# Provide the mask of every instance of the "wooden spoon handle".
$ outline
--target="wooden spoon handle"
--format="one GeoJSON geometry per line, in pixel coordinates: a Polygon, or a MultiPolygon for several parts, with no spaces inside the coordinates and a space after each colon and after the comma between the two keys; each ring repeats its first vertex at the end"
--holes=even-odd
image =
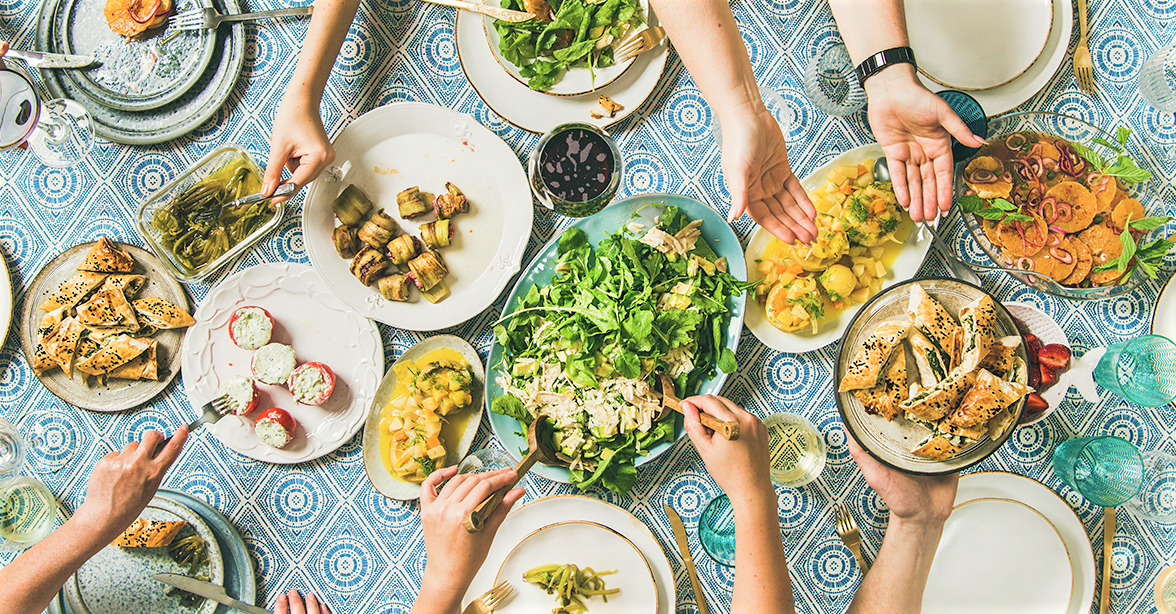
{"type": "MultiPolygon", "coordinates": [[[[725,421],[704,412],[699,411],[699,415],[701,423],[708,428],[719,433],[726,439],[730,441],[737,440],[739,436],[739,426],[737,422],[731,421],[725,421]]],[[[664,396],[663,403],[675,411],[684,415],[684,413],[679,400],[670,396],[664,396]]]]}
{"type": "Polygon", "coordinates": [[[530,469],[541,455],[538,449],[530,451],[515,467],[516,476],[509,484],[494,492],[466,515],[463,521],[463,525],[467,532],[474,533],[481,531],[484,527],[485,521],[499,506],[507,493],[515,486],[530,469]]]}
{"type": "Polygon", "coordinates": [[[1104,510],[1104,534],[1103,538],[1104,554],[1100,608],[1100,614],[1110,614],[1110,593],[1112,577],[1112,560],[1114,536],[1116,529],[1116,508],[1107,506],[1104,510]]]}

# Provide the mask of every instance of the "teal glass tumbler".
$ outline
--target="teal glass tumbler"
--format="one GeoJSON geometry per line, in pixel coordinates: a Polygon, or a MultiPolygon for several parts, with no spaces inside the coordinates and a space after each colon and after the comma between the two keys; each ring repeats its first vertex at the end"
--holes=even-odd
{"type": "Polygon", "coordinates": [[[1144,465],[1141,453],[1133,444],[1121,438],[1110,436],[1072,438],[1064,442],[1053,453],[1052,464],[1055,474],[1071,488],[1077,491],[1090,501],[1102,507],[1112,507],[1120,505],[1135,497],[1142,489],[1144,465]]]}
{"type": "Polygon", "coordinates": [[[1147,407],[1159,407],[1176,400],[1176,343],[1160,335],[1144,335],[1139,337],[1107,346],[1106,352],[1094,369],[1094,379],[1105,388],[1119,396],[1139,405],[1147,407]]]}
{"type": "Polygon", "coordinates": [[[713,498],[704,509],[700,517],[698,527],[699,540],[708,556],[717,563],[723,566],[734,567],[735,563],[735,523],[734,510],[726,494],[713,498]]]}

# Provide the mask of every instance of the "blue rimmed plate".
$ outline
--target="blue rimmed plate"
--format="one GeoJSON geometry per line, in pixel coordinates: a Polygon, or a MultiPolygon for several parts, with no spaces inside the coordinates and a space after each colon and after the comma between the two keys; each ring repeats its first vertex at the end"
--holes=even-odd
{"type": "MultiPolygon", "coordinates": [[[[677,206],[691,219],[702,220],[702,236],[719,256],[727,258],[729,271],[738,279],[746,269],[741,245],[725,219],[713,209],[698,200],[686,196],[670,194],[647,194],[628,198],[612,204],[599,213],[576,221],[572,226],[583,230],[594,247],[607,233],[616,233],[632,219],[650,228],[666,206],[677,206]]],[[[559,239],[558,235],[550,240],[520,276],[507,299],[504,313],[511,313],[533,285],[545,286],[553,279],[559,239]]],[[[525,430],[516,419],[487,411],[493,432],[513,456],[528,447],[523,434],[525,430]]],[[[725,335],[724,346],[736,351],[742,330],[746,297],[741,295],[734,301],[725,335]]],[[[485,378],[487,403],[505,393],[498,384],[496,367],[503,359],[503,347],[496,342],[491,347],[485,378]]],[[[536,464],[531,472],[558,482],[571,483],[566,468],[536,464]]],[[[718,394],[728,375],[717,370],[715,377],[702,381],[697,394],[718,394]]],[[[639,466],[651,461],[667,450],[674,442],[664,442],[652,448],[648,456],[637,456],[634,464],[639,466]]],[[[684,434],[682,418],[678,414],[675,426],[675,440],[684,434]]]]}

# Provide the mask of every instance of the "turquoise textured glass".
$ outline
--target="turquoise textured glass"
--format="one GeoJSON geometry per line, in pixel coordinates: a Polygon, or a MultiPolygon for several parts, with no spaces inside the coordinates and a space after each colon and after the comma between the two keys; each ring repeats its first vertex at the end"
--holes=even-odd
{"type": "MultiPolygon", "coordinates": [[[[980,103],[974,98],[966,93],[954,90],[937,91],[937,95],[947,102],[952,109],[961,119],[973,134],[983,139],[987,137],[988,129],[988,119],[980,103]]],[[[953,157],[955,161],[961,161],[969,158],[980,150],[963,145],[953,137],[951,140],[953,157]]]]}
{"type": "Polygon", "coordinates": [[[1176,399],[1176,343],[1160,335],[1145,335],[1107,346],[1105,354],[1094,369],[1094,379],[1103,387],[1121,397],[1145,407],[1160,407],[1176,399]]]}
{"type": "Polygon", "coordinates": [[[1142,488],[1144,467],[1141,453],[1133,444],[1121,438],[1110,436],[1076,438],[1065,441],[1055,450],[1052,461],[1054,472],[1064,482],[1092,502],[1103,507],[1118,506],[1133,498],[1142,488]]]}
{"type": "Polygon", "coordinates": [[[700,517],[698,527],[699,540],[708,556],[718,564],[728,567],[735,567],[735,521],[733,508],[726,494],[714,498],[707,505],[700,517]]]}

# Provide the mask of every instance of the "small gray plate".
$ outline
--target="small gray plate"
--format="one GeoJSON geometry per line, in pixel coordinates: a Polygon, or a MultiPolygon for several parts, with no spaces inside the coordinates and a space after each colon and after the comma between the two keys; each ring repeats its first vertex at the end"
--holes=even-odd
{"type": "MultiPolygon", "coordinates": [[[[77,372],[72,380],[61,369],[53,369],[38,377],[46,388],[64,401],[81,408],[101,412],[120,411],[136,407],[150,400],[166,389],[171,381],[180,372],[180,350],[185,333],[184,329],[160,330],[152,337],[158,340],[159,381],[108,379],[105,385],[86,385],[77,372]]],[[[76,268],[85,258],[93,243],[84,243],[66,250],[43,267],[32,280],[25,295],[21,312],[20,338],[26,358],[31,365],[37,341],[37,328],[44,313],[37,308],[63,283],[77,273],[76,268]]],[[[173,279],[155,256],[139,248],[121,243],[116,243],[120,248],[128,251],[135,260],[134,274],[144,274],[148,280],[137,297],[158,296],[190,312],[191,308],[183,286],[173,279]]]]}

